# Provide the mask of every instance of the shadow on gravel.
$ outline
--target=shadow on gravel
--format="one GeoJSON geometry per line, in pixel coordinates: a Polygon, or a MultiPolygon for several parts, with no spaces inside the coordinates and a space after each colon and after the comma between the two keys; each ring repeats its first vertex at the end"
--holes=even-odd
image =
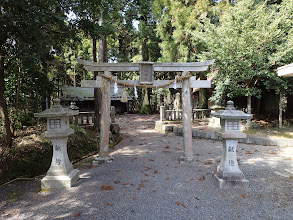
{"type": "Polygon", "coordinates": [[[218,189],[211,177],[222,157],[222,143],[217,141],[197,139],[193,141],[194,150],[197,160],[192,164],[179,164],[178,159],[183,153],[182,138],[171,134],[161,134],[154,131],[155,120],[158,120],[158,115],[124,115],[118,117],[116,121],[120,124],[123,140],[112,150],[111,155],[115,157],[113,162],[91,166],[90,164],[79,167],[81,174],[79,182],[72,188],[64,190],[53,190],[38,192],[40,185],[40,181],[25,182],[13,184],[1,190],[0,218],[7,219],[129,219],[169,219],[264,219],[290,219],[293,214],[292,205],[293,197],[293,182],[284,169],[293,169],[292,159],[280,154],[279,147],[238,144],[238,160],[240,168],[250,182],[250,187],[243,189],[218,189]],[[21,192],[17,195],[17,190],[21,192]]]}

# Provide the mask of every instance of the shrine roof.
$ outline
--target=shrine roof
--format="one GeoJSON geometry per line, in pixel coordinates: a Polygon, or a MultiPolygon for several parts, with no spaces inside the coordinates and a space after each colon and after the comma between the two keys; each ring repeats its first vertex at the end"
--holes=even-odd
{"type": "MultiPolygon", "coordinates": [[[[60,99],[63,101],[90,101],[94,100],[94,88],[75,87],[67,86],[62,86],[60,87],[62,95],[62,96],[60,99]]],[[[116,94],[114,94],[114,88],[111,88],[111,99],[112,101],[121,100],[122,95],[123,91],[123,88],[118,88],[118,93],[116,94]]],[[[133,99],[129,96],[128,92],[127,95],[128,101],[130,101],[133,99]]]]}
{"type": "Polygon", "coordinates": [[[293,77],[293,63],[285,66],[280,67],[277,69],[278,73],[278,76],[280,76],[293,77]]]}

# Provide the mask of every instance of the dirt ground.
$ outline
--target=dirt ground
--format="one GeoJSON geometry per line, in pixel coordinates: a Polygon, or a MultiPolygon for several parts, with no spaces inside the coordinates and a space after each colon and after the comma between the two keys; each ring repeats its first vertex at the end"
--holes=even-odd
{"type": "Polygon", "coordinates": [[[293,147],[284,147],[238,144],[237,153],[239,166],[250,183],[249,188],[239,188],[219,189],[213,180],[212,175],[220,161],[223,153],[222,142],[209,140],[193,139],[194,154],[197,160],[191,164],[179,164],[178,159],[183,153],[183,138],[172,134],[163,134],[155,132],[154,127],[157,115],[123,115],[116,118],[121,127],[122,141],[111,151],[114,161],[110,163],[98,164],[91,164],[90,159],[77,166],[81,173],[80,179],[71,189],[40,190],[40,177],[33,181],[16,182],[0,189],[0,219],[120,219],[139,219],[240,219],[292,219],[293,213],[293,147]]]}

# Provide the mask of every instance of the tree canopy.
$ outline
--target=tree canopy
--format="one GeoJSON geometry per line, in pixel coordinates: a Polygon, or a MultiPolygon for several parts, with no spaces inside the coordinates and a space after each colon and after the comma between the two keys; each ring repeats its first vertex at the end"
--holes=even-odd
{"type": "MultiPolygon", "coordinates": [[[[78,57],[89,60],[97,61],[97,57],[99,53],[97,41],[103,38],[107,41],[105,60],[113,62],[121,61],[134,62],[144,61],[163,62],[187,62],[202,61],[208,59],[217,59],[213,70],[215,89],[212,99],[224,102],[228,99],[243,96],[260,98],[264,89],[270,89],[273,85],[277,92],[287,96],[292,93],[292,79],[284,79],[277,76],[276,69],[281,66],[292,62],[293,54],[293,2],[289,0],[241,0],[237,1],[195,0],[132,0],[128,1],[108,0],[87,0],[51,1],[45,0],[35,1],[25,0],[21,1],[11,0],[0,2],[0,53],[1,57],[0,68],[0,108],[2,127],[6,145],[11,145],[13,132],[27,116],[40,109],[44,104],[46,100],[58,95],[58,89],[60,85],[80,86],[80,79],[89,79],[93,77],[93,73],[88,73],[76,61],[78,57]]],[[[166,79],[174,76],[158,74],[157,76],[166,79]]],[[[124,76],[132,79],[134,75],[130,73],[124,76]]]]}

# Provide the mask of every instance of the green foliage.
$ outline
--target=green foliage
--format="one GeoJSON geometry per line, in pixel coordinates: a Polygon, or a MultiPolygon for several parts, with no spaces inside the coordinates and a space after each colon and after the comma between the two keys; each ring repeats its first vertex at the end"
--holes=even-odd
{"type": "MultiPolygon", "coordinates": [[[[52,145],[48,139],[44,139],[39,142],[35,142],[33,146],[27,145],[21,148],[22,149],[15,148],[3,153],[0,157],[0,185],[12,179],[20,177],[32,177],[45,174],[48,170],[50,166],[52,158],[52,145]]],[[[75,133],[69,137],[68,142],[68,154],[70,161],[75,161],[95,152],[98,152],[96,141],[96,134],[93,132],[85,129],[78,126],[73,126],[75,133]]]]}
{"type": "MultiPolygon", "coordinates": [[[[226,97],[231,98],[241,96],[255,96],[259,98],[261,94],[260,84],[264,84],[271,85],[269,80],[277,78],[275,72],[276,66],[272,59],[278,51],[278,47],[284,46],[284,42],[288,47],[288,35],[285,30],[290,28],[286,25],[290,17],[282,16],[288,12],[281,3],[280,9],[274,6],[269,6],[265,3],[257,4],[255,0],[239,1],[233,6],[227,7],[220,16],[220,25],[210,23],[206,18],[205,23],[205,28],[202,34],[208,47],[207,52],[204,52],[199,56],[203,59],[216,59],[215,67],[217,68],[217,73],[214,82],[216,86],[216,92],[212,99],[215,100],[225,100],[226,97]],[[285,25],[288,28],[280,28],[285,25]]],[[[284,4],[292,4],[292,1],[284,1],[284,4]]]]}
{"type": "Polygon", "coordinates": [[[149,105],[142,105],[142,107],[140,111],[140,114],[151,114],[152,112],[151,106],[149,105]]]}
{"type": "Polygon", "coordinates": [[[215,3],[209,0],[194,0],[186,1],[176,0],[172,1],[164,0],[153,0],[153,9],[157,23],[157,33],[162,41],[160,44],[161,52],[161,56],[160,61],[165,62],[172,62],[176,61],[183,62],[193,62],[197,60],[197,54],[202,50],[203,46],[199,36],[198,40],[192,39],[192,34],[197,34],[203,27],[201,19],[208,16],[211,17],[213,13],[212,7],[215,3]]]}

